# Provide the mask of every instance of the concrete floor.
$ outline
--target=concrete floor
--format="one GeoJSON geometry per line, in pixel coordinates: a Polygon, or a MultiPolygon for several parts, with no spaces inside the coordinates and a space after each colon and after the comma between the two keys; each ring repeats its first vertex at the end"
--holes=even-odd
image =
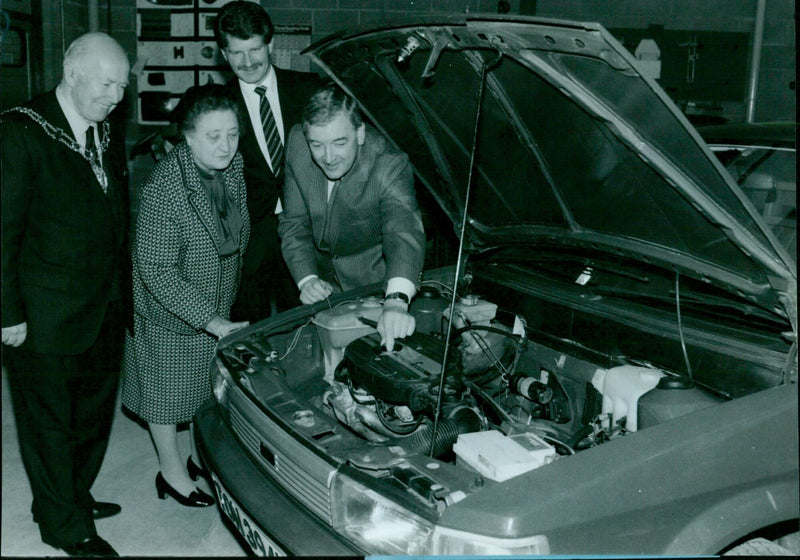
{"type": "MultiPolygon", "coordinates": [[[[246,556],[245,552],[223,522],[216,506],[199,509],[183,507],[169,497],[164,501],[157,499],[154,482],[158,467],[156,455],[147,431],[122,413],[118,402],[107,455],[91,492],[97,500],[117,502],[123,507],[119,515],[97,521],[98,534],[106,540],[123,556],[246,556]]],[[[63,551],[51,547],[41,541],[38,528],[30,516],[31,492],[21,460],[5,369],[2,375],[2,507],[0,545],[0,556],[26,557],[67,556],[63,551]]],[[[179,432],[179,442],[185,456],[189,455],[189,431],[179,432]]],[[[203,489],[211,492],[207,485],[203,489]]]]}

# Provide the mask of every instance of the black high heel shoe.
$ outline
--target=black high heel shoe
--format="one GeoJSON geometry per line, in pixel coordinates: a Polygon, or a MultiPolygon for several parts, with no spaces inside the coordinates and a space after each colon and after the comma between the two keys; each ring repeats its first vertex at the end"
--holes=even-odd
{"type": "Polygon", "coordinates": [[[210,482],[211,480],[210,475],[207,470],[199,466],[193,461],[191,455],[187,459],[187,463],[186,465],[189,476],[193,481],[197,481],[198,477],[202,477],[210,482]]]}
{"type": "Polygon", "coordinates": [[[166,495],[170,496],[183,506],[192,507],[207,507],[215,504],[215,499],[198,488],[196,488],[188,497],[181,494],[170,485],[163,477],[160,470],[156,477],[155,482],[158,498],[164,500],[166,495]]]}

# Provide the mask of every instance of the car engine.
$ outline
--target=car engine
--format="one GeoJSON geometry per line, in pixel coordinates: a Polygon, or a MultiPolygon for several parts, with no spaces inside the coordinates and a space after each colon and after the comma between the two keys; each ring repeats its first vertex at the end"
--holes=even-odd
{"type": "Polygon", "coordinates": [[[460,298],[451,314],[448,301],[437,292],[425,287],[409,310],[416,317],[417,329],[413,335],[396,342],[392,351],[387,351],[374,327],[382,309],[379,300],[369,298],[317,313],[313,320],[322,342],[328,387],[322,398],[324,410],[369,442],[465,465],[490,479],[500,481],[609,440],[682,413],[718,403],[718,399],[686,384],[682,379],[650,367],[627,364],[606,368],[557,352],[539,342],[527,338],[524,318],[499,309],[496,305],[473,294],[460,298]],[[680,389],[680,401],[685,410],[679,412],[668,402],[676,389],[680,389]]]}

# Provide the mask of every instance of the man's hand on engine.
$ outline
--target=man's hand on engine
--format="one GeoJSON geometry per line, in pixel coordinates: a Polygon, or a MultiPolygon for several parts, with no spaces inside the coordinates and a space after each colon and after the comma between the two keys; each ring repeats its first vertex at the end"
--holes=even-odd
{"type": "Polygon", "coordinates": [[[300,297],[302,304],[312,304],[324,300],[332,294],[333,288],[331,284],[318,278],[312,278],[302,285],[300,297]]]}
{"type": "Polygon", "coordinates": [[[415,327],[415,318],[407,312],[407,304],[399,300],[389,300],[384,303],[383,311],[378,321],[377,329],[382,338],[381,343],[386,346],[387,351],[392,351],[394,347],[394,343],[396,339],[405,337],[413,334],[415,327]]]}

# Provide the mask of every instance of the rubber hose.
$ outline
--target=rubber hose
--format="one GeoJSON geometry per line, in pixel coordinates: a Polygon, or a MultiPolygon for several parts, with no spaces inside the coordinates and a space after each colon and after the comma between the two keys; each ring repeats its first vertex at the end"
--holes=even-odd
{"type": "MultiPolygon", "coordinates": [[[[480,420],[474,412],[468,409],[460,409],[452,419],[443,419],[438,422],[437,435],[433,450],[433,456],[438,457],[451,450],[457,439],[459,434],[474,432],[480,430],[480,420]]],[[[431,423],[425,423],[415,432],[403,440],[400,445],[410,451],[425,454],[430,450],[432,437],[433,427],[431,423]]]]}

